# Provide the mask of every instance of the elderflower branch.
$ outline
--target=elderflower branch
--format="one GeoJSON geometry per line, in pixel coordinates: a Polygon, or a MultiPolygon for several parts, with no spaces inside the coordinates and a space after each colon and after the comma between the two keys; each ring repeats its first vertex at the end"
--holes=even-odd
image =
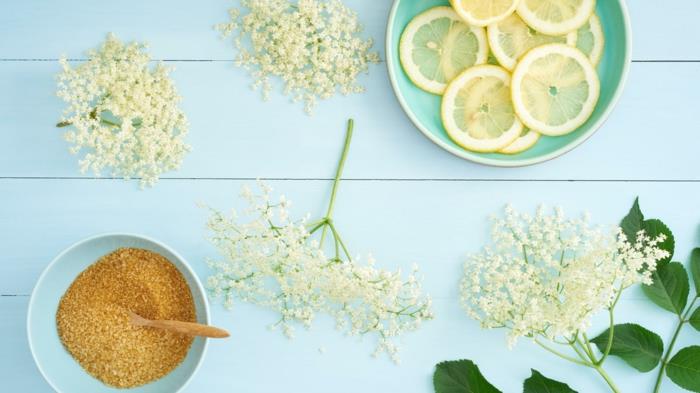
{"type": "Polygon", "coordinates": [[[244,186],[241,196],[249,206],[242,221],[234,211],[229,217],[213,209],[207,226],[212,233],[211,240],[223,256],[222,260],[208,261],[213,272],[206,283],[213,297],[222,298],[226,306],[232,307],[235,301],[244,301],[271,309],[281,315],[272,328],[279,327],[288,338],[293,336],[295,323],[310,328],[317,314],[327,314],[334,318],[338,329],[350,335],[374,334],[379,338],[375,354],[385,353],[398,362],[398,346],[394,343],[403,333],[418,329],[423,321],[433,319],[431,298],[423,294],[416,266],[406,277],[399,271],[390,271],[376,268],[371,255],[363,265],[358,258],[352,258],[332,219],[333,209],[344,162],[349,148],[352,125],[350,121],[345,145],[336,173],[336,178],[325,218],[314,221],[290,219],[289,210],[291,202],[281,195],[278,202],[272,201],[271,187],[259,181],[260,194],[256,194],[244,186]],[[323,247],[313,234],[326,227],[333,239],[334,257],[328,257],[323,247]]]}
{"type": "MultiPolygon", "coordinates": [[[[508,205],[503,218],[494,218],[492,233],[493,244],[484,248],[483,252],[471,256],[464,266],[464,275],[461,282],[461,300],[465,311],[485,328],[507,328],[508,345],[512,347],[520,337],[533,338],[538,345],[564,359],[594,368],[615,393],[619,391],[614,383],[601,366],[611,351],[610,346],[598,357],[586,333],[594,314],[606,310],[610,315],[610,323],[613,324],[613,311],[623,290],[635,284],[650,284],[657,262],[669,256],[658,245],[666,239],[663,235],[653,238],[640,230],[634,242],[630,242],[619,227],[607,229],[590,225],[586,216],[580,219],[567,219],[559,208],[549,215],[540,207],[534,215],[517,212],[508,205]],[[558,338],[564,338],[578,359],[560,352],[545,344],[542,339],[564,345],[558,338]]],[[[614,333],[611,328],[608,345],[612,342],[614,333]]]]}

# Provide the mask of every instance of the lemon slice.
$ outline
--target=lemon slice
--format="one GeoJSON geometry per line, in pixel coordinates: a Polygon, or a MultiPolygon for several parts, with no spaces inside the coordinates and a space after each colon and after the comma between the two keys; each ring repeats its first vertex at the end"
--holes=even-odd
{"type": "Polygon", "coordinates": [[[479,152],[494,152],[511,144],[521,133],[523,126],[515,113],[511,102],[510,87],[510,74],[501,67],[489,65],[479,65],[465,71],[449,84],[443,97],[441,111],[443,123],[448,135],[453,141],[466,149],[479,152]]]}
{"type": "Polygon", "coordinates": [[[520,136],[513,142],[509,145],[499,151],[499,153],[508,154],[516,154],[527,150],[534,146],[539,139],[541,135],[538,133],[527,128],[523,128],[520,136]]]}
{"type": "Polygon", "coordinates": [[[540,33],[528,26],[518,15],[514,13],[502,21],[489,25],[487,29],[487,35],[489,44],[492,52],[499,62],[501,66],[512,71],[520,57],[532,48],[542,45],[552,43],[565,43],[572,46],[576,44],[577,33],[573,32],[562,36],[551,36],[540,33]]]}
{"type": "Polygon", "coordinates": [[[587,23],[578,30],[577,36],[576,47],[589,57],[593,65],[597,66],[602,58],[605,41],[603,30],[599,17],[595,14],[593,14],[587,23]]]}
{"type": "Polygon", "coordinates": [[[512,84],[512,100],[517,115],[526,126],[542,134],[552,136],[564,135],[573,131],[586,122],[593,112],[598,101],[600,90],[600,82],[595,69],[586,55],[576,48],[562,44],[548,44],[531,50],[520,61],[514,70],[512,84]]]}
{"type": "Polygon", "coordinates": [[[418,15],[406,26],[400,41],[400,60],[404,70],[413,83],[421,89],[436,94],[442,94],[448,83],[464,70],[476,64],[482,64],[486,62],[488,53],[488,45],[484,28],[470,26],[463,22],[455,12],[449,7],[442,6],[430,9],[418,15]]]}
{"type": "Polygon", "coordinates": [[[595,8],[596,0],[521,0],[518,5],[517,12],[527,24],[539,32],[550,35],[562,35],[577,30],[585,24],[593,13],[595,8]]]}
{"type": "Polygon", "coordinates": [[[488,25],[504,19],[514,12],[520,0],[449,0],[455,10],[467,23],[471,25],[484,27],[488,25]]]}

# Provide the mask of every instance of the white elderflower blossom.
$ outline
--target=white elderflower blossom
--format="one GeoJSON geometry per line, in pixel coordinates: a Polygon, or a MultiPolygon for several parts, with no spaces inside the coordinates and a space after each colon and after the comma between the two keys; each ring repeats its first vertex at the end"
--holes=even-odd
{"type": "Polygon", "coordinates": [[[270,77],[276,76],[282,79],[285,85],[284,92],[292,96],[295,101],[304,101],[306,112],[311,113],[318,99],[327,99],[339,92],[344,95],[363,92],[364,88],[355,81],[359,74],[368,71],[368,64],[380,62],[378,53],[370,51],[373,44],[372,40],[358,37],[362,30],[355,12],[346,7],[340,0],[241,0],[241,5],[249,11],[243,14],[236,8],[230,10],[230,22],[217,25],[216,29],[225,37],[235,33],[234,44],[239,53],[235,63],[249,71],[255,79],[253,87],[262,89],[263,97],[267,99],[271,90],[270,77]]]}
{"type": "Polygon", "coordinates": [[[323,220],[312,224],[307,220],[293,221],[289,219],[288,209],[290,202],[283,197],[276,201],[272,201],[269,187],[260,182],[261,194],[257,196],[245,187],[241,195],[251,205],[243,214],[251,220],[243,223],[236,214],[228,215],[215,211],[207,224],[212,234],[211,240],[226,259],[208,262],[214,273],[207,281],[213,296],[223,298],[226,305],[232,306],[236,299],[270,308],[280,314],[280,320],[273,326],[280,327],[287,336],[292,337],[294,322],[309,328],[318,313],[326,313],[334,317],[338,329],[352,335],[377,334],[379,341],[375,355],[386,351],[396,362],[398,349],[393,340],[403,333],[417,329],[423,320],[432,319],[431,300],[422,294],[421,286],[415,269],[404,280],[401,271],[388,271],[376,268],[370,256],[364,265],[357,258],[350,258],[342,240],[334,236],[335,252],[333,257],[327,256],[319,242],[312,238],[313,232],[329,224],[333,235],[338,236],[335,227],[323,220]]]}
{"type": "Polygon", "coordinates": [[[63,69],[58,76],[58,96],[68,103],[58,127],[72,127],[65,135],[65,139],[72,144],[71,151],[74,155],[84,149],[88,151],[80,161],[81,172],[92,170],[97,176],[105,169],[109,169],[114,176],[141,178],[141,185],[153,185],[162,172],[179,168],[185,154],[190,148],[182,141],[188,130],[188,124],[185,116],[178,106],[181,100],[169,75],[171,69],[158,63],[155,67],[149,67],[150,58],[146,51],[145,45],[137,43],[123,44],[110,33],[100,49],[88,51],[88,61],[72,67],[65,57],[59,61],[63,69]]]}
{"type": "Polygon", "coordinates": [[[510,347],[514,345],[519,337],[575,340],[588,329],[592,315],[602,310],[612,308],[623,290],[636,283],[651,284],[651,275],[658,261],[668,257],[669,253],[656,246],[666,238],[662,235],[652,239],[643,232],[639,232],[635,244],[630,244],[620,228],[605,229],[590,226],[587,217],[580,219],[566,219],[560,209],[548,216],[541,207],[534,216],[519,213],[507,206],[504,218],[495,218],[492,233],[493,245],[479,254],[473,255],[465,265],[465,274],[461,284],[462,304],[469,315],[480,322],[484,328],[507,328],[510,347]]]}

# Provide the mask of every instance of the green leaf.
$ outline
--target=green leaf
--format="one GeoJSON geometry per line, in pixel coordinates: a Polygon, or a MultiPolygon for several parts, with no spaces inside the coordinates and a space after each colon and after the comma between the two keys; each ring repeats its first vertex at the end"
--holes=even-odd
{"type": "MultiPolygon", "coordinates": [[[[657,334],[637,324],[620,324],[614,326],[613,343],[609,354],[613,356],[619,357],[631,366],[641,372],[648,372],[656,368],[663,354],[663,341],[657,334]]],[[[608,329],[590,341],[596,345],[600,351],[604,353],[607,347],[609,338],[609,329],[608,329]]]]}
{"type": "Polygon", "coordinates": [[[572,389],[566,384],[547,378],[537,371],[532,368],[532,375],[524,383],[524,393],[578,393],[572,389]]]}
{"type": "Polygon", "coordinates": [[[436,367],[433,380],[434,383],[435,393],[502,393],[488,382],[481,373],[478,367],[471,360],[459,360],[457,361],[448,361],[440,363],[436,367]]]}
{"type": "Polygon", "coordinates": [[[621,222],[620,226],[627,238],[630,243],[635,243],[638,232],[642,229],[642,225],[644,218],[639,205],[639,198],[636,198],[633,205],[628,214],[621,222]]]}
{"type": "Polygon", "coordinates": [[[695,286],[696,293],[700,298],[700,248],[695,248],[691,254],[691,262],[690,260],[691,267],[691,271],[695,286]]]}
{"type": "Polygon", "coordinates": [[[690,325],[694,327],[696,330],[700,331],[700,308],[697,308],[692,315],[689,320],[690,325]]]}
{"type": "Polygon", "coordinates": [[[669,256],[659,262],[666,263],[672,260],[675,249],[675,240],[672,232],[663,222],[657,219],[651,219],[643,221],[641,229],[643,229],[650,238],[655,238],[662,234],[666,237],[664,241],[658,244],[658,247],[668,252],[669,256]]]}
{"type": "Polygon", "coordinates": [[[692,346],[680,350],[667,364],[666,372],[669,378],[680,387],[695,392],[700,392],[700,346],[692,346]]]}
{"type": "Polygon", "coordinates": [[[685,308],[689,293],[689,281],[687,273],[683,265],[677,262],[669,263],[657,265],[657,269],[652,275],[653,285],[643,285],[643,291],[649,299],[659,306],[680,316],[685,308]]]}

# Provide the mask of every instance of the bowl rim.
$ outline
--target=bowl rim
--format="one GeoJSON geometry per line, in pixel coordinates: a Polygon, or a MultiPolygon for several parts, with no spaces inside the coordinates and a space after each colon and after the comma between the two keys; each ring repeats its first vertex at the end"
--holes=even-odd
{"type": "Polygon", "coordinates": [[[400,91],[396,74],[394,70],[395,62],[391,54],[394,47],[392,39],[395,30],[393,26],[400,3],[406,0],[394,0],[388,19],[385,40],[385,47],[386,65],[393,92],[404,112],[409,118],[413,124],[424,136],[443,149],[456,156],[469,161],[493,167],[523,167],[542,163],[559,157],[571,151],[585,142],[597,131],[603,126],[619,102],[625,87],[631,66],[631,58],[633,39],[629,11],[625,0],[617,0],[622,12],[624,29],[626,38],[625,43],[624,64],[621,77],[610,103],[596,122],[592,125],[588,131],[569,143],[549,153],[535,157],[509,160],[500,160],[482,156],[476,153],[450,145],[439,138],[418,120],[400,91]]]}
{"type": "MultiPolygon", "coordinates": [[[[33,341],[30,332],[30,322],[35,299],[36,292],[47,276],[50,269],[69,252],[87,243],[101,238],[116,237],[132,237],[152,243],[168,251],[177,258],[184,268],[194,279],[196,285],[196,289],[203,298],[205,323],[209,324],[211,319],[207,293],[200,279],[184,257],[167,245],[153,238],[140,234],[124,232],[106,232],[87,237],[72,244],[66,248],[53,258],[49,264],[44,268],[32,290],[27,308],[26,327],[27,338],[31,354],[35,364],[43,378],[55,392],[64,393],[52,381],[44,370],[35,353],[33,341]]],[[[203,337],[203,346],[201,354],[198,359],[191,374],[187,378],[184,382],[174,393],[180,392],[188,385],[199,370],[206,355],[207,349],[210,341],[203,337]]],[[[176,266],[179,270],[181,266],[176,266]]]]}

